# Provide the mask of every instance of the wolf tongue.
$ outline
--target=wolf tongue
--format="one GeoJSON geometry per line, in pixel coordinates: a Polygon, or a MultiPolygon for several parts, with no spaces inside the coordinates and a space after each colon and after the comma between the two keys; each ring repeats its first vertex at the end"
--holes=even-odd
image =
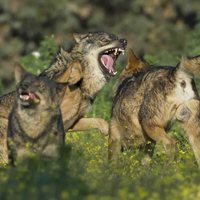
{"type": "Polygon", "coordinates": [[[29,93],[29,96],[31,100],[33,100],[37,97],[32,93],[29,93]]]}
{"type": "Polygon", "coordinates": [[[110,71],[108,72],[112,71],[110,72],[114,72],[114,68],[113,67],[114,61],[112,57],[108,55],[102,55],[101,60],[103,64],[105,67],[106,68],[110,71]]]}

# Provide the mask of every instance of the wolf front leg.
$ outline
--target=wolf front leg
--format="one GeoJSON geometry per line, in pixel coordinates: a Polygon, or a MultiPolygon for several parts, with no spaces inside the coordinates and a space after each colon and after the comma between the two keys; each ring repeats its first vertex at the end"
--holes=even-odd
{"type": "Polygon", "coordinates": [[[8,162],[8,157],[7,142],[7,126],[8,120],[3,118],[1,119],[0,120],[0,164],[7,164],[8,162]]]}
{"type": "Polygon", "coordinates": [[[54,122],[53,126],[48,127],[47,130],[48,133],[46,134],[48,138],[48,143],[44,149],[42,153],[45,157],[50,158],[58,158],[65,143],[65,133],[62,119],[61,114],[59,117],[58,115],[56,119],[55,120],[55,124],[54,122]]]}
{"type": "Polygon", "coordinates": [[[119,155],[121,151],[122,147],[121,128],[121,127],[117,122],[115,119],[111,119],[109,129],[108,147],[108,158],[109,162],[116,163],[118,160],[119,155]]]}
{"type": "Polygon", "coordinates": [[[81,118],[81,120],[80,118],[76,124],[75,124],[71,130],[72,131],[84,131],[88,130],[95,129],[99,130],[103,135],[107,136],[108,134],[108,122],[106,120],[99,118],[81,118]]]}
{"type": "Polygon", "coordinates": [[[200,169],[200,101],[198,100],[192,99],[194,100],[191,100],[186,104],[188,109],[191,111],[190,116],[188,120],[183,122],[182,125],[183,128],[188,139],[190,144],[192,147],[197,163],[200,169]]]}

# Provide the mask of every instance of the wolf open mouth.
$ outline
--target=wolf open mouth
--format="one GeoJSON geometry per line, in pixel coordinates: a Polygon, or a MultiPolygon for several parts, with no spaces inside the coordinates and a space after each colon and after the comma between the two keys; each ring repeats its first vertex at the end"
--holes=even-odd
{"type": "Polygon", "coordinates": [[[114,47],[116,48],[111,48],[104,51],[100,54],[100,62],[103,69],[107,73],[112,76],[116,75],[118,73],[115,70],[115,63],[117,59],[120,54],[120,53],[124,54],[125,47],[114,47]]]}
{"type": "Polygon", "coordinates": [[[38,104],[40,102],[40,98],[34,93],[30,92],[21,92],[19,96],[19,100],[20,99],[23,106],[28,106],[34,104],[38,104]]]}

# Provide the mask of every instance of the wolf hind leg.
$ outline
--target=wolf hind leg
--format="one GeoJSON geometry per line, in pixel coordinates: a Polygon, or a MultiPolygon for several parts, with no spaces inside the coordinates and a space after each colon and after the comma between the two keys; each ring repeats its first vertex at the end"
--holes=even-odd
{"type": "Polygon", "coordinates": [[[141,161],[142,165],[149,165],[151,163],[155,147],[156,142],[150,138],[146,138],[146,142],[144,146],[142,146],[142,150],[143,150],[145,154],[141,161]]]}
{"type": "Polygon", "coordinates": [[[108,158],[109,162],[117,162],[119,157],[119,155],[122,149],[122,141],[121,134],[122,128],[119,124],[115,119],[111,119],[109,130],[108,147],[108,158]]]}
{"type": "Polygon", "coordinates": [[[166,153],[170,160],[173,160],[174,158],[175,151],[176,149],[176,144],[174,140],[169,136],[167,134],[164,129],[165,128],[163,128],[156,126],[143,126],[144,129],[147,135],[156,142],[162,142],[163,145],[166,153]]]}

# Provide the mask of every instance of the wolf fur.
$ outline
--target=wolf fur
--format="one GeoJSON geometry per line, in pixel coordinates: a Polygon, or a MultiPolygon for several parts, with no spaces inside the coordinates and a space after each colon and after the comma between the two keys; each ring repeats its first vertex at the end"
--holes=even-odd
{"type": "MultiPolygon", "coordinates": [[[[175,140],[170,137],[167,132],[174,120],[180,121],[183,127],[193,149],[197,162],[200,167],[200,162],[199,129],[199,97],[194,80],[194,75],[200,72],[200,55],[192,58],[182,58],[179,64],[175,67],[150,67],[144,68],[139,72],[133,73],[131,77],[127,77],[119,84],[114,97],[110,124],[108,153],[111,160],[117,160],[118,155],[121,150],[134,146],[142,148],[150,158],[153,154],[154,147],[156,142],[161,142],[163,145],[166,152],[170,159],[174,159],[175,147],[176,147],[175,140]]],[[[132,65],[129,62],[128,65],[132,65]]]]}
{"type": "Polygon", "coordinates": [[[58,146],[64,143],[65,134],[62,119],[60,108],[59,106],[66,87],[62,83],[57,83],[45,77],[41,77],[30,74],[24,73],[21,68],[17,67],[16,71],[18,72],[17,79],[21,80],[17,86],[15,100],[14,105],[9,116],[8,125],[8,145],[9,159],[11,164],[15,165],[15,161],[17,160],[17,157],[23,157],[24,155],[37,153],[46,157],[52,157],[57,155],[57,150],[58,146]]]}

